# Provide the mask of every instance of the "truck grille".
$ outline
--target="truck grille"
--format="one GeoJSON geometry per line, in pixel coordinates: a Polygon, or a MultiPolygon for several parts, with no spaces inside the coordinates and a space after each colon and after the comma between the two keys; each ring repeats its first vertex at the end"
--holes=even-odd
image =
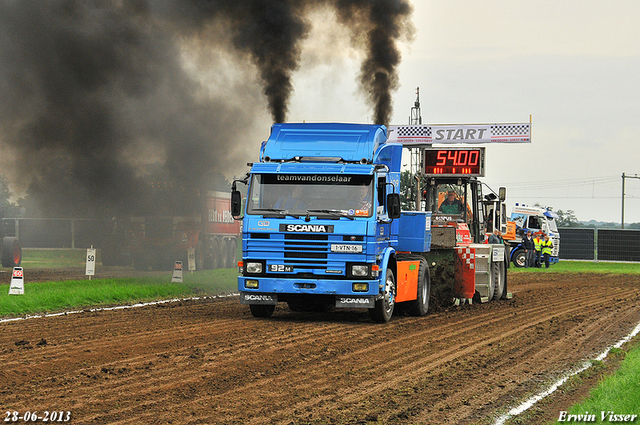
{"type": "Polygon", "coordinates": [[[266,258],[269,264],[281,264],[293,266],[297,270],[325,270],[330,268],[343,267],[347,256],[341,253],[331,253],[331,244],[350,243],[363,243],[364,237],[360,236],[350,236],[331,234],[282,234],[250,233],[247,247],[252,256],[259,258],[266,258]]]}

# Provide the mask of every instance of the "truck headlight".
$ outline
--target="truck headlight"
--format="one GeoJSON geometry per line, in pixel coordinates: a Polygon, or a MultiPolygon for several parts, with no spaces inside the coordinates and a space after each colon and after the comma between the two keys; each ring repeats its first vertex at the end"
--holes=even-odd
{"type": "Polygon", "coordinates": [[[246,262],[245,265],[245,269],[246,273],[251,274],[259,274],[263,272],[263,264],[259,262],[246,262]]]}
{"type": "Polygon", "coordinates": [[[353,277],[354,276],[363,277],[368,275],[369,273],[369,269],[367,265],[352,265],[351,272],[353,277]]]}

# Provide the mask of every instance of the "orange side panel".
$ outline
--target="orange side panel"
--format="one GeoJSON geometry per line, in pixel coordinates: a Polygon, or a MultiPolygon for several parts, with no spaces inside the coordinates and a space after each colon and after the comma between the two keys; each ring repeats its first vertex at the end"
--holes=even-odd
{"type": "Polygon", "coordinates": [[[397,270],[398,270],[396,278],[397,284],[397,289],[396,302],[408,301],[417,299],[417,292],[419,273],[419,269],[420,261],[399,261],[397,264],[397,270]]]}
{"type": "Polygon", "coordinates": [[[516,236],[516,223],[512,221],[508,221],[506,225],[506,232],[503,236],[503,239],[508,240],[515,240],[516,236]]]}

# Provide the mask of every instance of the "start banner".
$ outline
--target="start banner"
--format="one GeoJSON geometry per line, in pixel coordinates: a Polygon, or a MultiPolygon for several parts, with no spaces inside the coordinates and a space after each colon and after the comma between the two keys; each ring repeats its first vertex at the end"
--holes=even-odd
{"type": "Polygon", "coordinates": [[[531,143],[531,123],[515,123],[513,124],[469,124],[447,125],[427,125],[429,124],[389,126],[388,133],[388,142],[397,142],[407,146],[412,146],[436,144],[475,143],[531,143]]]}

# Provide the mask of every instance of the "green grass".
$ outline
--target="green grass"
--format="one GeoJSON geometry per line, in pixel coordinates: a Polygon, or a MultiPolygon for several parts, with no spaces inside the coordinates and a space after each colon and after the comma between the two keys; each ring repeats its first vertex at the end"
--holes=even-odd
{"type": "Polygon", "coordinates": [[[23,249],[23,257],[21,265],[24,269],[30,268],[43,269],[55,269],[75,267],[84,268],[87,254],[87,250],[67,249],[23,249]]]}
{"type": "Polygon", "coordinates": [[[575,405],[568,411],[568,415],[585,415],[585,411],[596,415],[596,423],[612,423],[607,416],[607,412],[612,412],[617,415],[637,415],[632,423],[640,423],[640,347],[636,346],[627,353],[625,359],[616,373],[606,378],[596,387],[591,391],[589,396],[584,402],[575,405]],[[603,421],[601,414],[604,410],[605,418],[603,421]]]}
{"type": "Polygon", "coordinates": [[[576,261],[562,260],[558,263],[553,265],[548,269],[542,268],[516,268],[512,264],[509,273],[514,272],[547,273],[551,272],[560,273],[604,273],[627,274],[640,274],[640,263],[627,263],[605,262],[598,262],[576,261]]]}
{"type": "Polygon", "coordinates": [[[144,277],[99,279],[100,266],[98,262],[96,279],[73,280],[49,282],[29,282],[29,270],[39,269],[84,268],[86,250],[24,250],[22,266],[25,271],[25,293],[21,295],[9,295],[9,283],[0,284],[0,318],[84,308],[198,296],[204,296],[237,292],[237,269],[220,269],[183,273],[183,283],[171,283],[173,272],[169,271],[144,277]]]}

